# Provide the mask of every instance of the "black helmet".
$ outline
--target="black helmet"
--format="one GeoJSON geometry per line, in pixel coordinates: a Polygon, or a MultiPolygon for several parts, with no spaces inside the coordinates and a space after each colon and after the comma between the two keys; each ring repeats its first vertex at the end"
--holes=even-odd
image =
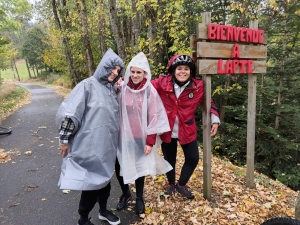
{"type": "Polygon", "coordinates": [[[194,77],[195,77],[196,73],[196,66],[194,62],[191,57],[187,56],[189,55],[179,54],[181,55],[176,55],[171,58],[168,65],[168,72],[169,74],[173,74],[174,71],[177,66],[182,65],[186,65],[190,67],[191,72],[191,76],[194,77]]]}

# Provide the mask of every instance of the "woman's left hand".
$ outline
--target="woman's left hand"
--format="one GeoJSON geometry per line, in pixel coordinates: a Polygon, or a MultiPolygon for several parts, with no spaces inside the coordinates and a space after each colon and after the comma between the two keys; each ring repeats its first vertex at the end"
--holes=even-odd
{"type": "Polygon", "coordinates": [[[216,135],[218,130],[219,123],[214,123],[212,126],[210,136],[212,137],[216,135]]]}
{"type": "Polygon", "coordinates": [[[121,86],[122,78],[118,78],[120,79],[115,83],[116,88],[116,92],[119,93],[121,90],[121,86]]]}
{"type": "Polygon", "coordinates": [[[152,150],[152,146],[146,145],[144,149],[144,151],[145,155],[146,155],[150,154],[152,150]]]}

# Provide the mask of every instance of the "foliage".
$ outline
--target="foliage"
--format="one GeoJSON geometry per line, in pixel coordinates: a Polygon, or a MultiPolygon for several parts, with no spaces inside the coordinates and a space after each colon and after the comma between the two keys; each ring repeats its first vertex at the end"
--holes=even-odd
{"type": "Polygon", "coordinates": [[[47,46],[45,43],[46,37],[46,33],[40,28],[36,26],[29,30],[24,40],[22,48],[22,55],[27,59],[30,66],[31,67],[41,68],[44,64],[43,60],[42,55],[47,48],[47,46]]]}
{"type": "Polygon", "coordinates": [[[67,63],[65,60],[64,50],[63,47],[60,42],[61,38],[60,34],[55,30],[50,30],[48,34],[43,42],[47,44],[47,48],[41,53],[41,57],[43,58],[43,62],[49,67],[58,72],[65,73],[69,72],[68,70],[67,63]]]}

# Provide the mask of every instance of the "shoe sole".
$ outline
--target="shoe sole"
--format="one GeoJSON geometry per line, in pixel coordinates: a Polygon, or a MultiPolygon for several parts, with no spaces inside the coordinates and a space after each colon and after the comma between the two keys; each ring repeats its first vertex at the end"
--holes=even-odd
{"type": "Polygon", "coordinates": [[[103,217],[99,212],[98,217],[100,220],[104,220],[108,222],[108,223],[112,225],[116,225],[121,223],[120,219],[117,221],[116,222],[110,221],[105,217],[103,217]]]}

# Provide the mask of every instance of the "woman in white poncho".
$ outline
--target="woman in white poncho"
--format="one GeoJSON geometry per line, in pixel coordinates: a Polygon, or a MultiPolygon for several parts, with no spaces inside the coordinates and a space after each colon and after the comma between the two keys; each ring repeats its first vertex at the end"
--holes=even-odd
{"type": "Polygon", "coordinates": [[[148,61],[144,53],[141,52],[132,59],[127,68],[121,90],[120,99],[120,110],[121,114],[120,129],[120,136],[117,154],[116,170],[116,174],[123,193],[117,206],[118,211],[123,209],[128,201],[132,198],[128,184],[135,181],[136,189],[136,212],[139,214],[144,213],[145,207],[143,197],[144,181],[146,175],[152,175],[163,174],[172,169],[169,163],[162,158],[158,153],[155,146],[159,146],[160,143],[156,143],[156,138],[157,134],[161,134],[170,130],[167,116],[162,102],[157,92],[150,82],[151,80],[151,73],[148,61]]]}

